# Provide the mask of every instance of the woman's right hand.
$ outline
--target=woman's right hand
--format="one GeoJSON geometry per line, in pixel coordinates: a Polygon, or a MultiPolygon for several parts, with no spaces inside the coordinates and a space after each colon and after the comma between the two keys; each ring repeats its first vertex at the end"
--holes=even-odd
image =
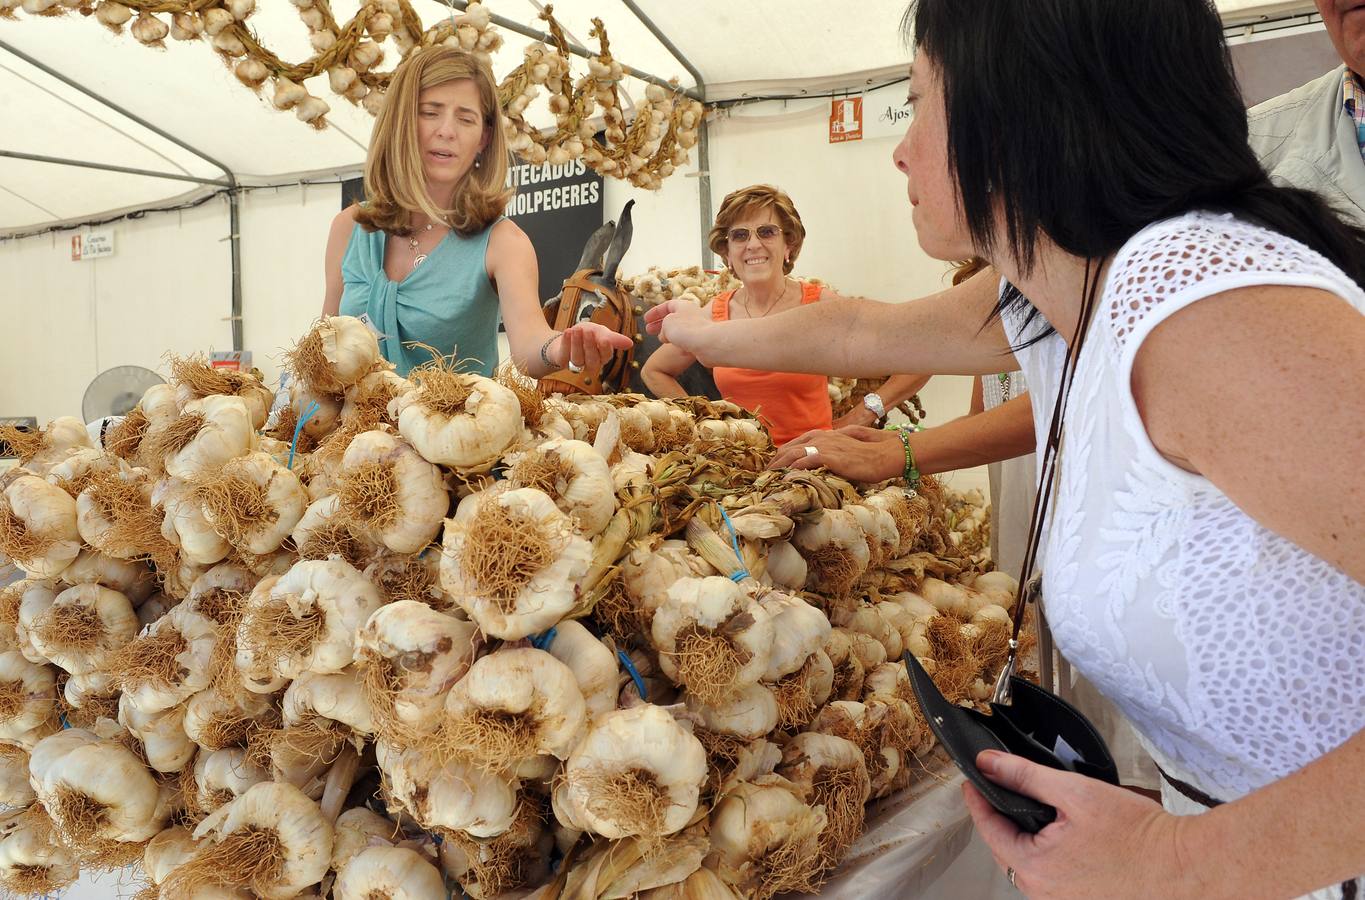
{"type": "Polygon", "coordinates": [[[696,303],[680,299],[673,299],[652,307],[645,315],[646,328],[649,333],[658,335],[663,343],[670,343],[700,359],[704,357],[705,334],[713,323],[709,315],[696,303]]]}
{"type": "Polygon", "coordinates": [[[784,468],[812,469],[823,467],[835,474],[853,481],[875,483],[900,476],[904,472],[905,460],[904,448],[898,434],[892,431],[860,426],[850,426],[837,431],[817,430],[808,432],[782,446],[769,464],[769,469],[784,468]],[[807,452],[807,447],[815,449],[814,453],[807,452]]]}

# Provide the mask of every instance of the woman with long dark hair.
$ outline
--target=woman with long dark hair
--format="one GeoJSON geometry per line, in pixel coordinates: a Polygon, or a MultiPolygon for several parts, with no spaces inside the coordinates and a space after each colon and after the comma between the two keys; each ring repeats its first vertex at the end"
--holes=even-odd
{"type": "Polygon", "coordinates": [[[1360,511],[1365,505],[1365,393],[1332,389],[1365,373],[1365,233],[1341,220],[1316,194],[1272,185],[1246,143],[1247,125],[1215,9],[1205,0],[919,0],[905,17],[917,49],[910,86],[916,114],[893,159],[904,173],[920,245],[938,259],[983,256],[1005,281],[979,277],[943,294],[899,306],[837,299],[754,322],[715,323],[675,300],[651,312],[650,326],[707,364],[867,375],[889,371],[988,374],[1023,369],[1045,438],[1067,353],[1077,353],[1074,384],[1065,405],[1058,476],[1041,557],[1044,603],[1060,650],[1129,716],[1164,773],[1164,809],[1127,791],[1002,754],[984,753],[978,763],[990,778],[1058,808],[1058,819],[1035,835],[1021,833],[968,788],[969,809],[996,858],[1022,890],[1035,897],[1358,896],[1365,851],[1365,540],[1360,511]]]}

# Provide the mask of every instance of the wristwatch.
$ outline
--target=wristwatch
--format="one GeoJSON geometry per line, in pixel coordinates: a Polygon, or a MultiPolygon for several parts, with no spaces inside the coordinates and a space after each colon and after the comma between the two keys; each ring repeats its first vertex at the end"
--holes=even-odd
{"type": "Polygon", "coordinates": [[[885,419],[887,414],[882,398],[876,392],[870,392],[862,398],[863,405],[874,414],[878,423],[885,419]]]}

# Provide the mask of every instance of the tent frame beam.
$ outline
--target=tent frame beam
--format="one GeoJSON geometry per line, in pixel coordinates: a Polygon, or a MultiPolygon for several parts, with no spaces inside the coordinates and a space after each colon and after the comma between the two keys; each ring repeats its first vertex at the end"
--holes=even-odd
{"type": "Polygon", "coordinates": [[[170,173],[89,161],[24,153],[15,151],[0,150],[0,158],[11,158],[44,163],[112,172],[195,183],[199,185],[229,187],[228,181],[222,178],[211,179],[175,173],[170,173]]]}
{"type": "MultiPolygon", "coordinates": [[[[229,205],[229,234],[231,265],[231,323],[233,350],[243,350],[240,227],[240,216],[237,180],[233,172],[221,162],[73,79],[1,39],[0,49],[17,57],[55,79],[212,165],[224,173],[225,180],[204,183],[226,185],[229,205]]],[[[158,177],[173,177],[166,174],[158,177]]]]}

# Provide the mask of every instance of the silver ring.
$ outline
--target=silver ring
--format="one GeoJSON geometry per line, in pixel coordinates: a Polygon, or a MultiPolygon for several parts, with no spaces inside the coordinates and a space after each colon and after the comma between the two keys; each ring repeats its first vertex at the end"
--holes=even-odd
{"type": "Polygon", "coordinates": [[[572,373],[577,374],[584,371],[584,367],[576,364],[570,360],[567,364],[567,370],[572,373]]]}
{"type": "Polygon", "coordinates": [[[1007,868],[1006,876],[1009,884],[1017,889],[1015,868],[1011,867],[1007,868]]]}
{"type": "Polygon", "coordinates": [[[805,446],[803,449],[804,453],[807,458],[816,456],[819,452],[818,448],[811,446],[805,446]]]}

